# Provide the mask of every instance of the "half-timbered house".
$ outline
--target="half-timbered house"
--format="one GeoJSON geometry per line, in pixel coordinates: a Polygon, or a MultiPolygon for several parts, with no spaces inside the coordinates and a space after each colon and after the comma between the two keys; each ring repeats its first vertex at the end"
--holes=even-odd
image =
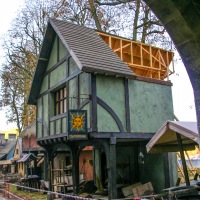
{"type": "Polygon", "coordinates": [[[117,189],[119,184],[132,184],[138,182],[146,182],[151,181],[157,192],[167,186],[173,185],[176,179],[176,165],[172,164],[176,157],[170,154],[147,155],[145,148],[146,144],[166,120],[173,120],[173,108],[171,86],[169,76],[172,72],[169,67],[173,57],[173,53],[138,42],[96,31],[92,29],[55,19],[50,19],[47,27],[46,32],[40,52],[30,92],[28,103],[37,106],[37,143],[47,150],[49,169],[50,190],[53,188],[53,172],[55,168],[54,157],[60,152],[70,152],[70,159],[67,154],[62,159],[64,171],[66,165],[72,164],[73,190],[74,195],[79,192],[79,159],[80,151],[88,146],[92,147],[93,157],[88,160],[94,168],[93,177],[98,187],[102,186],[107,189],[109,199],[120,196],[117,189]]]}

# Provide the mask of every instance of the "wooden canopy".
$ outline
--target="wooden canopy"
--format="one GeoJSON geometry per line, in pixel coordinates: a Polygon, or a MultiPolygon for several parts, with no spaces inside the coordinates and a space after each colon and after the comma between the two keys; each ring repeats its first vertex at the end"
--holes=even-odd
{"type": "Polygon", "coordinates": [[[184,151],[190,150],[194,150],[195,149],[195,145],[199,144],[199,141],[197,127],[197,123],[195,122],[189,122],[171,121],[167,121],[158,131],[149,142],[146,146],[147,150],[148,153],[152,153],[171,152],[176,152],[180,151],[183,168],[186,184],[186,186],[190,186],[190,182],[187,168],[184,153],[184,151]]]}
{"type": "Polygon", "coordinates": [[[12,161],[10,160],[0,160],[0,165],[11,165],[12,163],[12,161]]]}
{"type": "Polygon", "coordinates": [[[179,141],[177,139],[177,134],[181,135],[180,136],[183,148],[184,151],[188,150],[192,150],[195,149],[195,145],[198,145],[199,140],[198,136],[197,127],[197,123],[195,122],[188,122],[172,121],[168,121],[163,124],[163,125],[158,131],[152,138],[146,146],[148,154],[149,153],[172,152],[176,152],[180,151],[179,145],[179,141]]]}
{"type": "Polygon", "coordinates": [[[174,69],[170,70],[169,66],[173,59],[173,52],[168,51],[139,42],[130,40],[113,35],[108,34],[100,32],[97,31],[97,33],[108,45],[121,59],[123,61],[128,64],[128,65],[136,75],[148,77],[163,80],[166,78],[169,80],[169,75],[171,75],[174,71],[174,69]]]}

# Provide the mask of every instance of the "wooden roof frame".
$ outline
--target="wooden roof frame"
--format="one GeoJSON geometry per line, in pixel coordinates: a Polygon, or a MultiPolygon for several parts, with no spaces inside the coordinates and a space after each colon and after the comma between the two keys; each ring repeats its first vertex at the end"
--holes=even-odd
{"type": "Polygon", "coordinates": [[[110,34],[104,33],[97,31],[97,33],[108,45],[121,59],[123,61],[128,64],[128,65],[135,74],[141,76],[162,80],[166,79],[169,80],[169,76],[174,73],[173,59],[174,53],[170,51],[168,51],[155,47],[151,46],[147,44],[135,41],[130,40],[110,34]],[[172,70],[169,69],[170,63],[172,63],[172,70]]]}

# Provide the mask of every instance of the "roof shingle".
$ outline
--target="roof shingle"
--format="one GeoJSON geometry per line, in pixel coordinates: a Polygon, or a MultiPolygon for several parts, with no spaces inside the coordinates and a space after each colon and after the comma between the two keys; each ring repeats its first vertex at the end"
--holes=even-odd
{"type": "Polygon", "coordinates": [[[76,58],[81,63],[80,70],[87,72],[94,72],[107,74],[114,75],[129,76],[134,75],[133,71],[129,68],[127,64],[120,59],[113,51],[102,39],[96,32],[95,30],[85,27],[77,25],[64,21],[54,19],[50,19],[50,23],[62,41],[71,53],[76,62],[76,58]],[[77,57],[74,57],[74,53],[75,55],[77,57]]]}

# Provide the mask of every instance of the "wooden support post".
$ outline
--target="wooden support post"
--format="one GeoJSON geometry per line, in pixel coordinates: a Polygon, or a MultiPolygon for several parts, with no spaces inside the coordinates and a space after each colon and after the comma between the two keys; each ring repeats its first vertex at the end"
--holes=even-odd
{"type": "Polygon", "coordinates": [[[123,59],[123,55],[122,42],[123,42],[121,38],[120,40],[120,57],[122,61],[123,59]]]}
{"type": "Polygon", "coordinates": [[[110,35],[109,38],[109,46],[112,50],[112,39],[110,35]]]}
{"type": "Polygon", "coordinates": [[[92,131],[95,132],[97,132],[97,98],[96,83],[96,76],[93,74],[91,74],[91,86],[90,90],[91,94],[90,111],[90,122],[92,127],[92,131]]]}
{"type": "Polygon", "coordinates": [[[130,51],[131,60],[131,64],[133,64],[133,42],[131,42],[130,49],[131,53],[130,51]]]}
{"type": "Polygon", "coordinates": [[[150,76],[152,79],[152,67],[153,69],[152,60],[152,50],[151,46],[149,46],[149,50],[150,62],[150,76]]]}
{"type": "Polygon", "coordinates": [[[109,172],[108,176],[109,182],[110,183],[109,186],[109,198],[112,199],[116,199],[117,197],[116,180],[116,138],[111,138],[110,140],[109,157],[109,167],[108,174],[109,172]]]}
{"type": "Polygon", "coordinates": [[[180,134],[176,133],[178,142],[179,145],[181,158],[183,167],[184,174],[186,183],[186,186],[190,186],[190,184],[187,168],[185,158],[183,149],[182,142],[180,134]]]}
{"type": "MultiPolygon", "coordinates": [[[[158,54],[159,58],[159,69],[161,72],[161,62],[160,55],[161,57],[160,53],[158,54]]],[[[160,72],[159,73],[159,79],[161,79],[160,72]]],[[[160,51],[159,49],[158,51],[160,51]]]]}
{"type": "Polygon", "coordinates": [[[194,174],[194,167],[189,156],[187,151],[185,151],[185,153],[187,157],[192,169],[190,169],[189,165],[188,167],[193,175],[195,175],[196,171],[195,172],[194,174]]]}
{"type": "Polygon", "coordinates": [[[52,191],[52,186],[53,178],[52,165],[52,161],[50,161],[49,164],[49,190],[52,191]]]}
{"type": "Polygon", "coordinates": [[[168,52],[166,52],[167,56],[167,61],[166,65],[167,69],[167,80],[169,80],[169,57],[168,52]]]}
{"type": "Polygon", "coordinates": [[[48,171],[46,170],[48,167],[48,161],[47,154],[45,151],[44,156],[44,164],[43,168],[44,174],[44,180],[47,181],[48,179],[48,171]]]}
{"type": "Polygon", "coordinates": [[[94,180],[97,187],[97,190],[101,191],[102,187],[101,189],[102,184],[100,183],[102,183],[101,162],[101,149],[99,148],[93,148],[93,155],[94,157],[93,162],[93,166],[94,166],[96,167],[93,167],[94,173],[94,180]]]}
{"type": "Polygon", "coordinates": [[[138,45],[140,46],[140,57],[141,63],[140,63],[142,67],[143,65],[143,57],[142,48],[142,44],[138,45]]]}
{"type": "Polygon", "coordinates": [[[64,190],[63,188],[64,192],[65,195],[66,192],[66,186],[65,188],[66,184],[65,181],[65,176],[64,165],[64,161],[62,161],[62,168],[61,166],[62,171],[63,185],[64,190]]]}
{"type": "MultiPolygon", "coordinates": [[[[186,166],[189,171],[194,175],[195,175],[196,171],[195,171],[193,167],[192,170],[189,165],[186,163],[186,166]],[[194,170],[195,172],[194,174],[194,170]]],[[[178,152],[177,154],[179,157],[180,159],[181,157],[179,153],[178,152]]],[[[189,156],[188,159],[190,162],[192,167],[192,164],[189,158],[189,156]]],[[[187,154],[187,152],[185,152],[187,156],[188,156],[187,154]]]]}
{"type": "Polygon", "coordinates": [[[169,155],[168,153],[164,153],[164,163],[165,177],[165,188],[171,187],[170,186],[170,162],[169,164],[170,160],[169,155]]]}
{"type": "Polygon", "coordinates": [[[177,161],[178,168],[180,172],[184,179],[185,179],[183,169],[182,171],[181,167],[177,161]]]}
{"type": "Polygon", "coordinates": [[[73,194],[78,194],[79,190],[79,160],[78,151],[78,147],[75,146],[72,150],[72,169],[73,185],[73,194]]]}
{"type": "Polygon", "coordinates": [[[49,182],[49,189],[48,187],[49,191],[52,191],[52,184],[53,178],[52,180],[53,175],[52,172],[53,174],[52,169],[53,163],[53,159],[52,150],[49,148],[47,147],[45,148],[46,150],[47,155],[46,153],[47,160],[48,166],[49,171],[48,169],[48,178],[47,178],[49,182]]]}

